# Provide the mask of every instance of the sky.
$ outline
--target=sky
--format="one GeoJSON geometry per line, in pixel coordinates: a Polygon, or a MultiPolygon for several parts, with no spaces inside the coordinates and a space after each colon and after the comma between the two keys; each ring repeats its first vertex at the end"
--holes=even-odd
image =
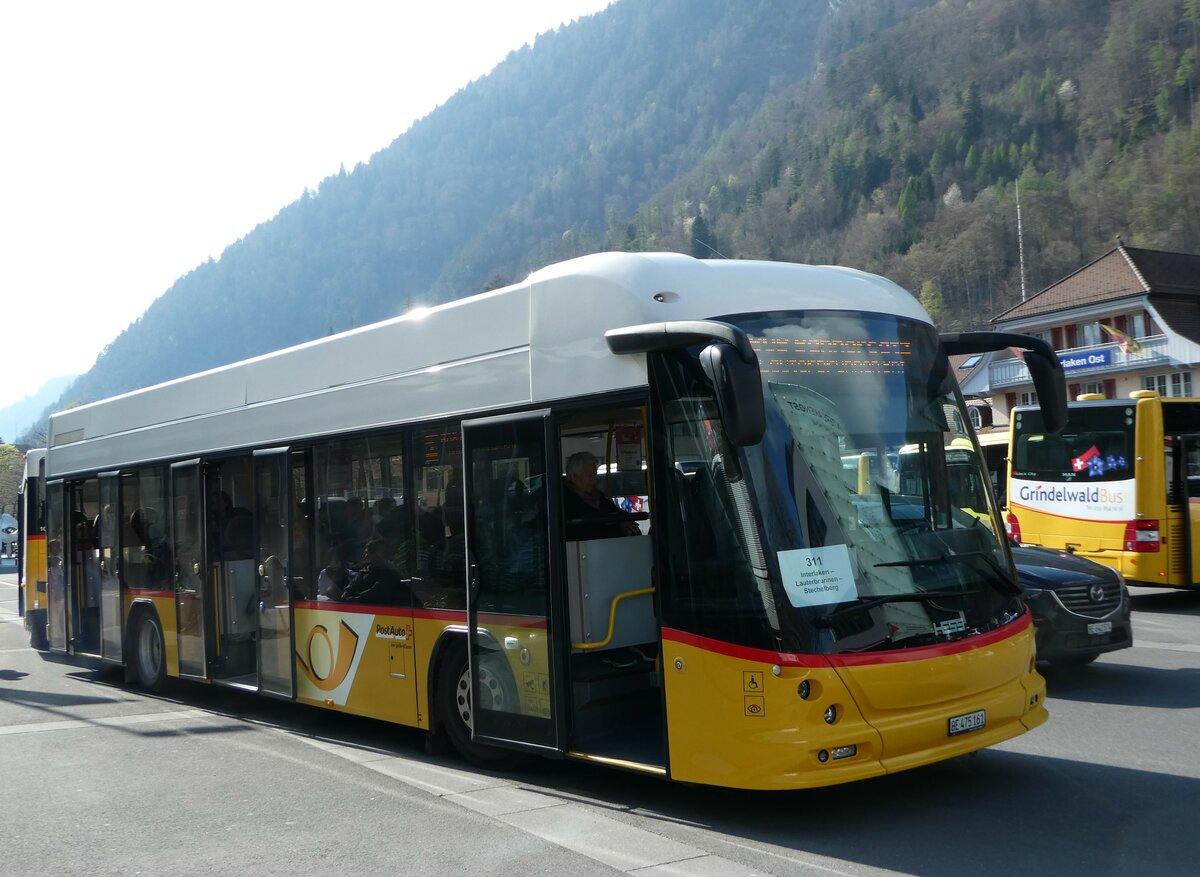
{"type": "Polygon", "coordinates": [[[395,0],[319,2],[308,0],[173,0],[169,2],[4,0],[0,5],[0,263],[0,355],[7,364],[0,385],[0,409],[32,394],[48,379],[89,370],[100,351],[179,278],[252,230],[343,166],[349,173],[470,82],[485,75],[511,52],[566,23],[604,9],[613,0],[395,0]]]}

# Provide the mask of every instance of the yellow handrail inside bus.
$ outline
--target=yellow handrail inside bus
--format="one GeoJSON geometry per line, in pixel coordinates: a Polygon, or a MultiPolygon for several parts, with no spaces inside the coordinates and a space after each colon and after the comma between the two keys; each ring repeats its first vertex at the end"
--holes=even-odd
{"type": "Polygon", "coordinates": [[[616,594],[613,598],[610,607],[610,615],[607,635],[604,640],[594,643],[572,643],[572,648],[582,650],[590,650],[605,647],[610,643],[615,633],[615,617],[618,604],[621,600],[638,596],[654,594],[654,588],[650,587],[616,594]]]}

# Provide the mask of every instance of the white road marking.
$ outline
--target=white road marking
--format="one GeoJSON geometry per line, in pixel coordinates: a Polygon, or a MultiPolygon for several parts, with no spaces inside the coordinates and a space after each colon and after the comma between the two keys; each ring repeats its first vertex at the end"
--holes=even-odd
{"type": "Polygon", "coordinates": [[[1200,645],[1183,643],[1140,641],[1136,638],[1136,631],[1135,633],[1134,648],[1145,648],[1187,652],[1200,653],[1200,645]]]}

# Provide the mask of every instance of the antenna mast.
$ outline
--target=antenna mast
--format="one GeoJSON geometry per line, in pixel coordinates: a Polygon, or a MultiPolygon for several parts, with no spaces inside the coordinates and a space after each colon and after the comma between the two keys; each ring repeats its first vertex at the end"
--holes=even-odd
{"type": "Polygon", "coordinates": [[[1015,180],[1016,192],[1016,200],[1017,222],[1019,253],[1020,278],[1021,284],[1021,302],[1026,301],[1025,261],[1024,258],[1023,239],[1019,193],[1019,179],[1015,180]]]}

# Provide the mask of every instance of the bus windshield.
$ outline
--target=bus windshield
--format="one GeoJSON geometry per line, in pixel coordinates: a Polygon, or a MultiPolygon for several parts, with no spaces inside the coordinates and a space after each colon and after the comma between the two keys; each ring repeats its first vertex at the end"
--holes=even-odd
{"type": "Polygon", "coordinates": [[[801,635],[815,652],[839,653],[929,645],[992,630],[1020,616],[1022,608],[981,456],[965,425],[965,409],[932,326],[887,315],[821,312],[760,315],[730,319],[748,333],[759,357],[767,408],[768,429],[761,445],[742,450],[740,458],[760,515],[764,556],[773,574],[780,629],[801,635]]]}
{"type": "Polygon", "coordinates": [[[1067,483],[1091,483],[1121,481],[1133,478],[1135,405],[1128,402],[1116,405],[1071,406],[1068,425],[1060,435],[1045,435],[1041,412],[1036,410],[1019,410],[1014,413],[1015,446],[1012,451],[1012,476],[1018,479],[1067,483]]]}

